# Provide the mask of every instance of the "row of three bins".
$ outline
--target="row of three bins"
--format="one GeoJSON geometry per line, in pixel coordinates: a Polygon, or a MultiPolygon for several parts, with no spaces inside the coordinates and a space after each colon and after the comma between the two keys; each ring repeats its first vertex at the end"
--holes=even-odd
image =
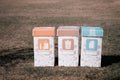
{"type": "Polygon", "coordinates": [[[57,32],[55,28],[56,27],[35,27],[32,32],[32,33],[34,40],[34,66],[39,67],[54,66],[55,64],[55,54],[59,53],[58,54],[58,66],[75,67],[79,66],[80,63],[80,66],[97,67],[101,67],[101,55],[102,45],[103,29],[102,27],[98,27],[84,26],[78,27],[80,26],[61,26],[57,28],[57,32]],[[58,38],[57,39],[59,40],[55,41],[55,34],[57,34],[58,38]],[[56,41],[58,45],[55,46],[55,43],[56,41]],[[55,50],[56,47],[58,47],[58,50],[55,50]],[[80,55],[80,60],[79,58],[80,55]]]}

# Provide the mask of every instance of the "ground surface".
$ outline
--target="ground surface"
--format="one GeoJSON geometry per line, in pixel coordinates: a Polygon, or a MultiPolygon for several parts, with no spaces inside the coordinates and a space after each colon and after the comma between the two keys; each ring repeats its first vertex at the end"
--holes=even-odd
{"type": "MultiPolygon", "coordinates": [[[[0,80],[40,80],[38,79],[45,80],[63,80],[61,79],[68,80],[120,80],[120,45],[119,47],[120,41],[120,0],[0,0],[0,80]],[[104,29],[103,45],[102,62],[102,67],[100,68],[92,68],[84,67],[86,68],[80,67],[74,68],[58,67],[57,65],[57,61],[55,62],[56,66],[52,68],[51,67],[41,68],[42,67],[35,68],[33,65],[33,42],[31,34],[32,28],[36,26],[54,26],[58,27],[60,25],[75,25],[82,26],[80,25],[93,26],[102,26],[104,29]]],[[[57,40],[56,42],[56,61],[57,59],[57,40]]]]}

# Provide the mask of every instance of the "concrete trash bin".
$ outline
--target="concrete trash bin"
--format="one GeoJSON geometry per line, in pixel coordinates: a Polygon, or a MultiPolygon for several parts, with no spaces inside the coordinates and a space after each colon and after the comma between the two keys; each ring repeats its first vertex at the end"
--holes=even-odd
{"type": "Polygon", "coordinates": [[[35,27],[32,32],[32,34],[34,38],[34,66],[43,66],[41,67],[48,66],[54,66],[54,41],[55,31],[55,27],[35,27]]]}
{"type": "Polygon", "coordinates": [[[101,27],[92,27],[82,26],[81,29],[82,30],[81,33],[82,38],[81,47],[81,64],[80,62],[81,66],[96,67],[101,67],[101,59],[102,45],[103,30],[103,28],[101,27]]]}
{"type": "Polygon", "coordinates": [[[77,66],[78,66],[79,56],[79,26],[60,26],[60,28],[59,26],[57,30],[58,42],[58,65],[61,66],[74,66],[72,67],[77,66]]]}

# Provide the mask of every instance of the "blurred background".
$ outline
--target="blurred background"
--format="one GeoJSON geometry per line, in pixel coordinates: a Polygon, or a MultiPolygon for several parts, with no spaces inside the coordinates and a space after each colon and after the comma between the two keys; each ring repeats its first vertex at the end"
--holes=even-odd
{"type": "MultiPolygon", "coordinates": [[[[52,79],[56,80],[56,79],[60,80],[64,79],[65,80],[95,80],[93,79],[102,80],[119,80],[120,78],[120,24],[120,0],[0,0],[0,79],[9,80],[28,80],[26,79],[32,80],[41,79],[45,80],[52,79]],[[32,30],[34,27],[45,26],[53,26],[57,27],[62,25],[67,26],[99,26],[103,27],[104,31],[103,43],[102,62],[102,67],[100,68],[86,68],[88,67],[83,68],[79,67],[75,68],[71,68],[59,67],[58,66],[52,68],[46,67],[48,68],[34,68],[33,63],[33,43],[32,30]]],[[[56,40],[56,44],[55,42],[56,48],[56,58],[57,56],[57,37],[56,40]]],[[[57,65],[57,61],[56,64],[57,65]]]]}

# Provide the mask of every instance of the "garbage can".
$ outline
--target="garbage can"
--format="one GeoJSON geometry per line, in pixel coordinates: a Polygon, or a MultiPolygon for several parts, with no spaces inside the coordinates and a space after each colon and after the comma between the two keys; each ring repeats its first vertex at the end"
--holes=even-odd
{"type": "Polygon", "coordinates": [[[78,66],[79,56],[79,52],[78,54],[79,48],[79,26],[60,26],[60,28],[59,26],[57,30],[58,42],[58,65],[61,66],[74,66],[72,67],[77,66],[78,66]]]}
{"type": "Polygon", "coordinates": [[[54,66],[54,41],[55,31],[55,27],[35,27],[32,32],[32,34],[34,38],[34,66],[44,66],[42,67],[47,66],[54,66]]]}
{"type": "Polygon", "coordinates": [[[82,38],[81,42],[82,40],[81,45],[81,64],[80,62],[81,66],[96,67],[101,67],[101,59],[102,45],[103,30],[103,28],[101,27],[96,27],[82,26],[81,31],[82,29],[81,34],[82,38]]]}

